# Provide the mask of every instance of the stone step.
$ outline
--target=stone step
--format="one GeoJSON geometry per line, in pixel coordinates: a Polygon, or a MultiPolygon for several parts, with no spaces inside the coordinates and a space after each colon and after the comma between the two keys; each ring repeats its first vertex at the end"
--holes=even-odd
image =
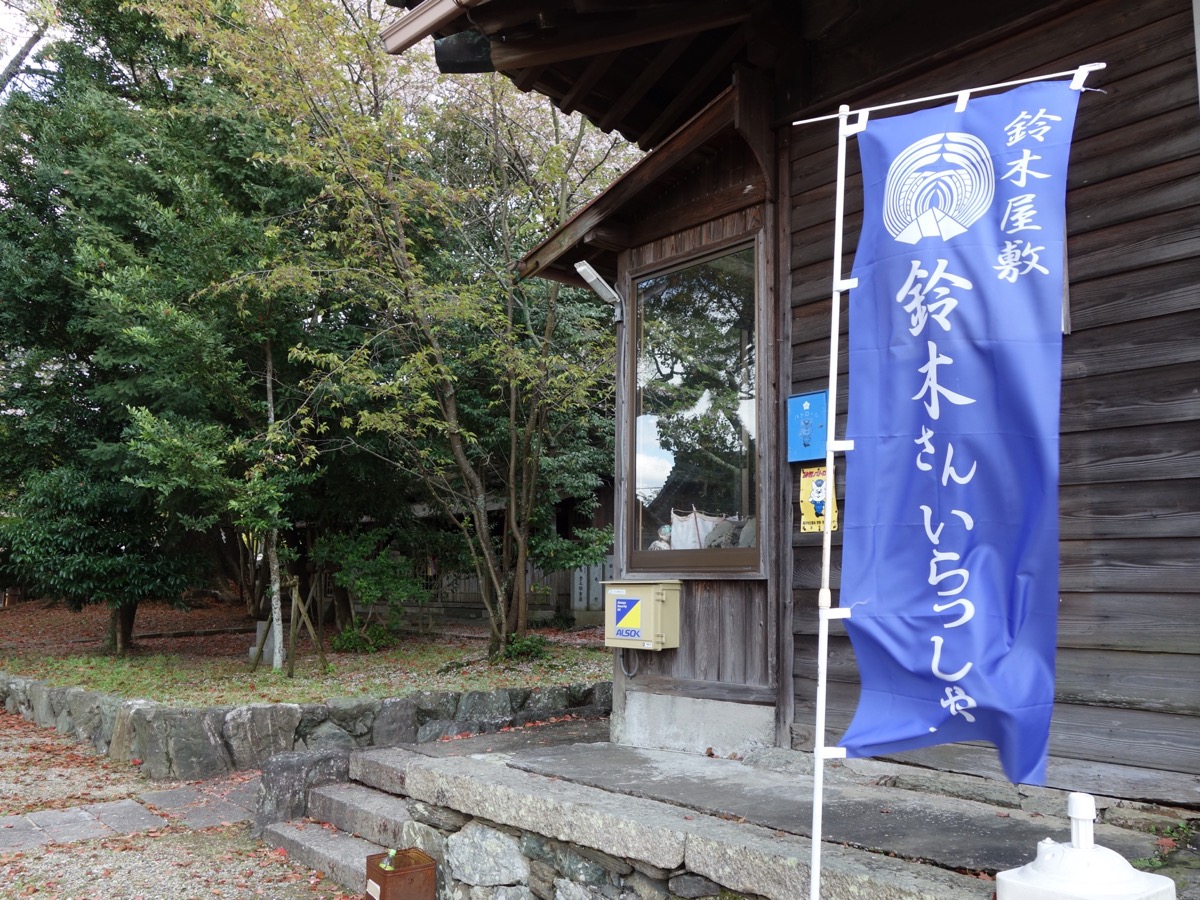
{"type": "Polygon", "coordinates": [[[386,848],[399,848],[405,846],[404,826],[413,821],[406,803],[395,795],[375,790],[359,783],[327,784],[309,790],[307,812],[309,817],[334,826],[340,830],[363,838],[386,848]]]}
{"type": "Polygon", "coordinates": [[[289,857],[306,866],[325,873],[328,877],[352,891],[364,892],[366,888],[366,856],[385,850],[380,845],[338,830],[310,822],[285,822],[267,826],[262,833],[262,840],[268,845],[286,850],[289,857]]]}
{"type": "MultiPolygon", "coordinates": [[[[460,757],[432,758],[398,748],[358,751],[350,757],[350,777],[372,787],[434,805],[447,806],[464,814],[633,862],[666,873],[689,871],[735,892],[754,894],[777,900],[808,896],[811,843],[808,838],[642,797],[624,795],[506,766],[498,759],[460,757]]],[[[828,843],[823,847],[822,896],[828,900],[869,897],[879,900],[992,900],[993,884],[957,872],[828,843]]]]}

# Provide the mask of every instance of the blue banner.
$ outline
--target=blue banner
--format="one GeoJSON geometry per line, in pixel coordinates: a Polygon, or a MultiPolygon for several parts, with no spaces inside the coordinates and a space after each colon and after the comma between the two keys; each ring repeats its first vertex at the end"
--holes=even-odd
{"type": "Polygon", "coordinates": [[[840,605],[853,608],[847,623],[863,682],[859,705],[841,745],[851,757],[878,755],[951,742],[988,740],[997,746],[1006,775],[1015,783],[1043,784],[1053,701],[1058,589],[1057,479],[1062,320],[1064,303],[1066,173],[1078,94],[1066,82],[1041,82],[970,100],[960,113],[952,105],[874,121],[858,136],[864,181],[864,221],[852,275],[859,281],[850,298],[849,440],[840,605]]]}

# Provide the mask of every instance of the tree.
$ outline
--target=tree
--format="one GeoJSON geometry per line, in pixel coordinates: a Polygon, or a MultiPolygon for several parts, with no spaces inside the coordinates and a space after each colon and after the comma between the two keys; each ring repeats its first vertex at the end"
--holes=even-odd
{"type": "Polygon", "coordinates": [[[62,600],[75,610],[93,602],[110,605],[110,645],[121,654],[131,646],[137,603],[142,598],[177,598],[194,578],[196,557],[179,532],[166,526],[142,492],[116,479],[97,481],[91,471],[66,466],[30,476],[2,524],[11,567],[31,589],[62,600]]]}
{"type": "Polygon", "coordinates": [[[218,116],[212,108],[231,86],[190,68],[202,61],[181,42],[167,37],[147,15],[100,2],[62,8],[72,38],[51,44],[41,55],[50,61],[22,92],[10,92],[0,113],[0,201],[8,214],[0,225],[0,335],[7,367],[0,388],[0,427],[10,450],[0,474],[14,517],[7,522],[13,567],[19,576],[74,603],[107,601],[131,621],[142,596],[179,599],[182,581],[153,575],[175,562],[190,575],[175,551],[192,532],[225,524],[271,536],[285,523],[296,452],[275,417],[279,406],[296,407],[296,397],[280,398],[278,384],[298,384],[294,369],[281,375],[272,347],[298,340],[319,301],[290,282],[277,291],[264,279],[239,284],[236,274],[246,268],[275,266],[292,240],[276,223],[283,211],[306,205],[316,183],[253,159],[268,135],[252,112],[218,116]],[[124,595],[110,582],[84,579],[92,599],[62,583],[61,571],[87,574],[81,564],[63,565],[63,553],[86,554],[89,541],[97,570],[126,572],[124,595]],[[43,496],[49,507],[80,512],[41,522],[27,498],[43,496]],[[21,552],[29,523],[39,523],[42,552],[21,552]],[[123,537],[117,544],[101,540],[92,520],[123,537]],[[67,493],[72,484],[85,488],[74,500],[67,493]],[[131,574],[132,561],[141,561],[143,576],[131,574]]]}
{"type": "MultiPolygon", "coordinates": [[[[601,138],[581,119],[565,120],[533,100],[521,100],[502,78],[469,84],[434,79],[412,59],[388,59],[378,37],[392,12],[367,0],[224,4],[217,15],[206,0],[150,0],[175,34],[190,36],[241,87],[250,103],[288,124],[274,133],[280,151],[271,159],[322,180],[322,244],[336,250],[336,268],[295,270],[348,300],[335,311],[366,310],[367,325],[360,345],[340,352],[298,347],[292,357],[324,368],[325,377],[313,383],[310,440],[321,440],[319,412],[333,411],[356,447],[378,454],[421,485],[427,499],[464,538],[483,589],[497,652],[511,630],[523,630],[527,621],[527,574],[555,500],[594,492],[606,453],[606,418],[589,412],[605,404],[611,349],[607,311],[580,294],[569,298],[560,288],[516,283],[509,268],[520,249],[554,226],[622,161],[615,141],[601,138]]],[[[546,556],[563,553],[563,545],[545,541],[546,556]]]]}

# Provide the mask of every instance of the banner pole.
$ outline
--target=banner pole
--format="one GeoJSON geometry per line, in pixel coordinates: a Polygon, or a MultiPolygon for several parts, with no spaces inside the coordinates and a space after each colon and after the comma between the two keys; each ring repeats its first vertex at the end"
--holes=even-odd
{"type": "MultiPolygon", "coordinates": [[[[834,235],[827,416],[826,477],[831,490],[836,490],[835,453],[853,451],[854,441],[834,439],[836,422],[841,305],[842,292],[857,288],[857,279],[843,277],[843,244],[847,139],[865,129],[869,115],[874,111],[924,103],[945,98],[955,98],[958,110],[964,108],[972,94],[1040,81],[1071,76],[1071,89],[1081,90],[1089,73],[1105,68],[1105,63],[1090,63],[1069,71],[951,92],[851,111],[848,105],[841,105],[837,114],[795,121],[796,126],[837,119],[839,124],[837,154],[834,235]]],[[[819,620],[814,734],[813,739],[813,786],[810,877],[810,900],[820,900],[821,858],[823,828],[824,766],[826,759],[845,758],[846,752],[843,747],[825,745],[826,716],[827,712],[829,621],[851,617],[849,606],[833,607],[830,584],[832,536],[832,515],[823,517],[821,581],[818,599],[819,620]]]]}
{"type": "MultiPolygon", "coordinates": [[[[824,759],[844,756],[839,748],[826,748],[825,743],[825,726],[827,699],[827,669],[829,622],[830,618],[845,618],[849,610],[833,609],[830,582],[832,535],[832,514],[823,515],[821,583],[818,599],[819,624],[817,666],[817,686],[813,752],[814,756],[810,880],[810,899],[820,900],[821,856],[823,821],[824,759]]],[[[841,307],[842,292],[856,286],[856,280],[842,278],[845,182],[847,138],[865,128],[866,115],[861,113],[853,124],[849,122],[849,106],[841,105],[839,112],[831,313],[827,416],[826,476],[830,491],[836,492],[835,451],[853,449],[852,442],[835,440],[841,307]]]]}
{"type": "MultiPolygon", "coordinates": [[[[1071,88],[1078,90],[1083,89],[1084,83],[1091,72],[1106,69],[1106,62],[1082,64],[1075,69],[1005,82],[979,86],[963,90],[952,91],[863,108],[852,111],[856,114],[868,114],[873,112],[929,103],[941,99],[955,99],[962,103],[972,95],[1052,79],[1072,77],[1071,88]]],[[[791,125],[800,126],[842,118],[843,113],[839,112],[800,120],[794,120],[791,125]]]]}

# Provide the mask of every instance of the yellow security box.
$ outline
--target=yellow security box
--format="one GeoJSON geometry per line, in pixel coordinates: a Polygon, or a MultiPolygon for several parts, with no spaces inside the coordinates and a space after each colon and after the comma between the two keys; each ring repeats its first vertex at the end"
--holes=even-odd
{"type": "Polygon", "coordinates": [[[679,629],[680,581],[664,581],[646,582],[625,581],[621,582],[605,582],[605,646],[658,651],[679,647],[679,629]]]}

